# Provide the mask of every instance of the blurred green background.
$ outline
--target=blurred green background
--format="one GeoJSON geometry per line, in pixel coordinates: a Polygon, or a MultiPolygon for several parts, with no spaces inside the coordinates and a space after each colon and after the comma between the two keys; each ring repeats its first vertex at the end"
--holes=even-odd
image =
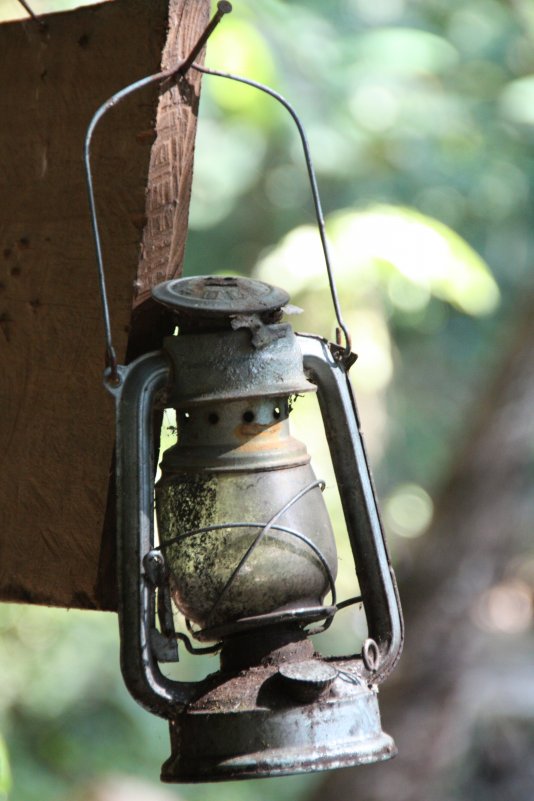
{"type": "MultiPolygon", "coordinates": [[[[523,297],[532,287],[530,264],[534,238],[530,207],[534,166],[534,5],[528,0],[341,0],[296,2],[235,0],[233,14],[226,18],[209,45],[208,65],[241,73],[271,85],[294,103],[305,124],[316,166],[343,310],[359,357],[352,373],[394,561],[409,559],[413,539],[424,535],[432,518],[433,500],[464,431],[465,418],[488,381],[523,297]]],[[[319,779],[313,776],[197,787],[163,788],[158,785],[159,766],[169,753],[166,724],[139,709],[123,688],[118,665],[118,633],[115,615],[4,605],[0,607],[0,723],[5,745],[0,747],[0,796],[17,801],[68,801],[111,798],[146,799],[305,799],[319,779]],[[111,780],[97,791],[99,777],[139,777],[127,791],[111,780]]],[[[333,337],[334,323],[299,141],[288,116],[274,101],[251,89],[212,77],[204,78],[185,274],[236,273],[256,276],[287,288],[304,313],[294,320],[295,327],[333,337]]],[[[324,442],[315,436],[317,413],[312,400],[302,400],[294,411],[297,431],[310,445],[319,475],[331,478],[324,442]]],[[[316,644],[325,652],[357,648],[364,629],[357,613],[345,612],[340,625],[316,644]]],[[[33,0],[35,12],[62,10],[81,4],[64,0],[33,0]]],[[[341,547],[341,597],[350,592],[350,559],[341,547]]],[[[0,20],[25,15],[16,0],[0,0],[0,20]]],[[[336,519],[339,515],[331,480],[326,493],[336,519]]],[[[192,676],[195,668],[188,659],[184,671],[192,676]]]]}

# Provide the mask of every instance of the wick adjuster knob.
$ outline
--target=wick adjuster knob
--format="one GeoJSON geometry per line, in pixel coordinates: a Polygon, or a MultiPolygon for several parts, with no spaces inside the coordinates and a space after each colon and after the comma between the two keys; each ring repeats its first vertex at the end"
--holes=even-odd
{"type": "Polygon", "coordinates": [[[304,661],[294,662],[282,665],[278,668],[278,673],[283,682],[284,689],[290,694],[293,699],[303,702],[311,702],[326,694],[337,677],[338,671],[330,665],[322,661],[310,659],[304,661]]]}

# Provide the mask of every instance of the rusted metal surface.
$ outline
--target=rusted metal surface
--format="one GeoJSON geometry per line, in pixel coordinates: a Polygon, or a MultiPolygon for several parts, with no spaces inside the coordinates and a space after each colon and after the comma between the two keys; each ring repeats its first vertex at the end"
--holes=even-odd
{"type": "MultiPolygon", "coordinates": [[[[116,389],[119,440],[118,474],[121,488],[122,659],[128,688],[141,704],[170,720],[172,755],[162,769],[163,781],[199,781],[269,776],[361,764],[389,758],[396,752],[392,739],[381,730],[375,686],[396,663],[402,643],[402,622],[352,394],[343,362],[335,359],[327,342],[317,337],[294,338],[290,333],[260,346],[253,344],[254,332],[244,329],[202,333],[203,315],[194,335],[183,333],[166,341],[165,351],[121,369],[121,387],[116,389]],[[317,479],[312,474],[304,447],[290,438],[288,426],[289,398],[285,376],[271,368],[270,354],[285,339],[295,365],[291,380],[306,382],[303,371],[316,384],[338,479],[370,633],[361,653],[343,660],[314,656],[304,627],[321,618],[325,629],[337,611],[333,581],[336,569],[335,545],[317,479]],[[196,685],[170,681],[161,674],[158,654],[164,654],[165,616],[160,616],[160,631],[156,627],[156,585],[160,596],[166,571],[176,604],[202,630],[189,632],[201,639],[222,639],[222,670],[196,685]],[[143,561],[154,549],[150,413],[157,397],[171,398],[178,410],[178,442],[165,456],[157,495],[160,547],[164,560],[155,571],[143,561]],[[241,381],[237,374],[235,393],[200,402],[196,396],[181,397],[190,389],[193,362],[200,394],[212,378],[197,364],[189,340],[198,344],[225,336],[226,349],[243,355],[241,381]],[[332,607],[322,606],[327,589],[333,589],[332,607]],[[174,343],[183,342],[179,355],[174,343]]],[[[230,303],[221,318],[227,325],[234,309],[230,303]]],[[[239,373],[238,358],[221,355],[239,373]]],[[[284,326],[261,322],[266,329],[284,326]]]]}
{"type": "MultiPolygon", "coordinates": [[[[210,473],[232,470],[266,470],[307,464],[310,460],[305,445],[292,437],[289,428],[287,399],[280,397],[265,397],[260,399],[252,397],[244,400],[221,401],[215,400],[208,404],[198,406],[193,403],[188,410],[180,410],[177,415],[179,442],[164,454],[162,465],[165,475],[203,470],[208,464],[210,473]]],[[[181,378],[186,384],[187,366],[182,365],[181,378]]],[[[191,353],[196,362],[197,355],[185,344],[182,351],[191,353]]],[[[196,336],[195,345],[200,340],[196,336]]]]}
{"type": "Polygon", "coordinates": [[[282,673],[288,673],[288,666],[261,665],[235,675],[205,681],[196,700],[192,702],[184,713],[176,716],[170,726],[172,755],[162,768],[161,780],[169,782],[193,782],[268,777],[358,765],[389,759],[397,753],[392,739],[382,731],[375,689],[368,687],[351,662],[315,659],[303,667],[295,669],[291,688],[282,673]],[[299,697],[297,686],[300,680],[301,691],[309,690],[311,673],[329,676],[323,683],[322,694],[312,699],[299,697]]]}
{"type": "Polygon", "coordinates": [[[278,311],[289,302],[289,296],[286,291],[263,282],[239,277],[200,276],[165,282],[154,288],[152,294],[157,301],[171,308],[178,316],[194,315],[196,319],[225,318],[246,314],[267,314],[278,311]]]}
{"type": "Polygon", "coordinates": [[[297,623],[288,622],[262,629],[257,629],[242,633],[236,637],[229,637],[221,643],[220,654],[221,674],[226,675],[234,675],[248,668],[260,665],[281,665],[311,659],[314,655],[314,647],[305,630],[297,623]]]}

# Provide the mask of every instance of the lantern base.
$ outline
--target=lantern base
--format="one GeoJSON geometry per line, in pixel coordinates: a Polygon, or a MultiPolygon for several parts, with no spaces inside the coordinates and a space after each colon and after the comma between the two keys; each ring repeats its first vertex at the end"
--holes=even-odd
{"type": "Polygon", "coordinates": [[[270,777],[352,766],[386,760],[397,754],[394,742],[381,728],[376,689],[368,687],[354,669],[355,660],[321,660],[316,658],[296,664],[296,670],[286,672],[283,666],[254,667],[228,679],[219,673],[205,680],[206,690],[197,700],[170,722],[172,755],[162,767],[161,779],[165,782],[200,782],[270,777]],[[330,680],[316,676],[323,671],[330,675],[330,680]]]}

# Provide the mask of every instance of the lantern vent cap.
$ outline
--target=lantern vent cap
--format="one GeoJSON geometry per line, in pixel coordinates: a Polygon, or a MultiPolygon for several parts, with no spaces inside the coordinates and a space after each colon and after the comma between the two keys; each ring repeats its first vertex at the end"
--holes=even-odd
{"type": "Polygon", "coordinates": [[[196,276],[167,281],[159,284],[152,289],[152,295],[155,300],[172,309],[178,314],[189,314],[194,313],[202,317],[217,318],[227,318],[247,314],[269,315],[283,308],[289,301],[289,295],[285,290],[260,281],[238,276],[196,276]]]}

